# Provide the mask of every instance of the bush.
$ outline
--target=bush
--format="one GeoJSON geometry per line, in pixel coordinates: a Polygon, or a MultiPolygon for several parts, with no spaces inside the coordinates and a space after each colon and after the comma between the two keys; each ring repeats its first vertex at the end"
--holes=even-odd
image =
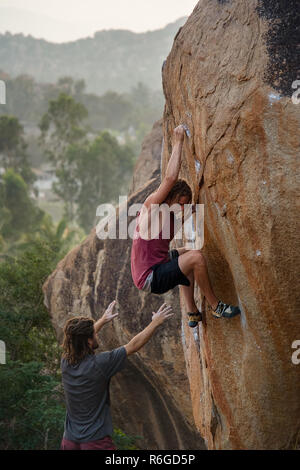
{"type": "Polygon", "coordinates": [[[46,373],[43,369],[43,364],[36,362],[25,363],[8,361],[7,365],[1,365],[0,386],[0,449],[10,449],[17,450],[58,449],[63,433],[65,410],[60,382],[54,377],[46,373]]]}

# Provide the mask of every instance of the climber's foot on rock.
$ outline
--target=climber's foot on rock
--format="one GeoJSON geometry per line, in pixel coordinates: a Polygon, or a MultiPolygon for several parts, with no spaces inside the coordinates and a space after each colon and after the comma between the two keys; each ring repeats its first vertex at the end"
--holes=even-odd
{"type": "Polygon", "coordinates": [[[198,325],[198,323],[202,321],[202,313],[198,311],[196,312],[192,312],[188,313],[189,323],[188,322],[189,327],[194,328],[198,325]]]}
{"type": "Polygon", "coordinates": [[[239,308],[240,307],[230,305],[225,303],[221,301],[220,300],[215,310],[213,310],[213,316],[216,318],[232,318],[240,314],[241,312],[239,308]]]}

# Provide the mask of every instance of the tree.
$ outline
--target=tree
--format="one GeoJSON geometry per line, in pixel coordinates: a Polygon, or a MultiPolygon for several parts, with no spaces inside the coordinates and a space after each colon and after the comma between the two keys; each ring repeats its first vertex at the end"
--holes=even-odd
{"type": "Polygon", "coordinates": [[[44,214],[36,205],[30,196],[30,189],[23,179],[21,175],[17,174],[13,169],[8,169],[0,178],[0,196],[1,212],[4,218],[1,220],[0,229],[3,238],[13,241],[17,240],[21,235],[21,234],[26,232],[35,231],[43,218],[44,214]]]}
{"type": "Polygon", "coordinates": [[[4,115],[0,117],[0,144],[1,164],[5,170],[12,168],[15,172],[19,173],[28,184],[33,184],[35,178],[33,172],[32,172],[28,163],[28,158],[26,154],[26,148],[27,146],[24,139],[24,130],[17,118],[13,116],[4,115]]]}
{"type": "Polygon", "coordinates": [[[84,92],[86,86],[85,81],[86,80],[81,79],[76,81],[70,76],[65,76],[60,78],[57,82],[57,86],[61,89],[63,89],[63,92],[68,95],[73,95],[77,98],[81,96],[84,92]]]}
{"type": "Polygon", "coordinates": [[[128,186],[132,171],[134,161],[134,157],[131,147],[120,145],[115,137],[107,132],[103,132],[89,145],[85,152],[81,150],[77,149],[77,161],[76,176],[79,182],[79,190],[77,200],[77,216],[79,224],[87,231],[91,229],[96,220],[96,209],[99,204],[106,203],[117,202],[119,195],[127,194],[128,186]]]}
{"type": "Polygon", "coordinates": [[[69,230],[65,220],[61,221],[58,227],[54,227],[49,217],[44,219],[40,227],[33,233],[27,235],[23,244],[19,245],[16,253],[5,257],[0,264],[0,323],[1,339],[5,341],[12,360],[19,360],[47,362],[50,369],[56,366],[57,352],[52,350],[52,345],[56,344],[54,331],[50,324],[49,315],[43,303],[43,296],[42,287],[49,274],[53,271],[57,263],[68,251],[73,244],[80,241],[74,237],[78,234],[69,230]]]}
{"type": "Polygon", "coordinates": [[[109,129],[113,129],[126,130],[129,125],[128,118],[132,113],[134,107],[124,95],[119,94],[115,92],[109,91],[102,96],[98,98],[98,105],[101,117],[103,121],[102,128],[109,129]]]}
{"type": "MultiPolygon", "coordinates": [[[[132,173],[134,155],[129,146],[122,146],[109,132],[104,132],[93,141],[87,141],[85,128],[80,127],[81,120],[86,116],[85,108],[80,104],[75,102],[72,97],[62,94],[58,99],[50,102],[48,113],[43,118],[41,123],[42,139],[49,157],[56,167],[57,182],[53,186],[54,191],[65,203],[65,215],[68,220],[74,220],[75,216],[81,227],[87,231],[91,229],[95,219],[97,205],[105,202],[112,202],[116,201],[121,191],[127,192],[129,180],[132,173]]],[[[65,78],[66,82],[69,86],[69,79],[65,78]]]]}
{"type": "Polygon", "coordinates": [[[8,361],[7,365],[1,366],[0,383],[0,449],[27,450],[53,450],[58,449],[63,433],[65,411],[62,388],[60,379],[44,371],[43,364],[33,361],[26,363],[8,361]]]}
{"type": "Polygon", "coordinates": [[[0,384],[0,449],[58,449],[62,435],[65,410],[61,387],[60,366],[60,351],[48,312],[43,303],[42,285],[57,263],[67,253],[74,241],[74,233],[69,231],[64,220],[55,228],[48,217],[45,222],[34,234],[30,234],[26,242],[15,256],[7,256],[0,264],[0,323],[1,339],[6,343],[7,365],[1,365],[0,384]]]}
{"type": "Polygon", "coordinates": [[[86,135],[86,130],[81,125],[81,121],[87,117],[87,109],[81,104],[76,102],[71,96],[61,93],[57,100],[50,100],[48,111],[42,118],[40,124],[41,136],[40,141],[45,150],[46,154],[56,169],[56,174],[58,181],[53,187],[54,192],[65,202],[65,215],[69,221],[74,220],[75,212],[75,208],[74,204],[77,196],[78,188],[74,173],[76,164],[70,151],[73,145],[82,143],[86,135]]]}
{"type": "Polygon", "coordinates": [[[50,101],[47,113],[44,114],[39,125],[41,132],[41,142],[44,147],[49,158],[52,163],[60,165],[64,158],[65,152],[69,145],[79,142],[86,136],[86,130],[81,125],[82,121],[87,117],[88,113],[86,109],[82,104],[78,103],[70,96],[62,92],[57,99],[50,101]]]}
{"type": "Polygon", "coordinates": [[[95,139],[89,143],[85,142],[71,145],[65,150],[65,157],[56,173],[58,180],[54,186],[56,194],[60,196],[65,202],[69,216],[74,215],[79,225],[87,232],[92,228],[96,220],[96,210],[98,205],[102,203],[116,202],[119,195],[127,194],[128,186],[132,173],[134,158],[133,150],[128,145],[120,145],[115,137],[107,132],[103,132],[95,139]]]}

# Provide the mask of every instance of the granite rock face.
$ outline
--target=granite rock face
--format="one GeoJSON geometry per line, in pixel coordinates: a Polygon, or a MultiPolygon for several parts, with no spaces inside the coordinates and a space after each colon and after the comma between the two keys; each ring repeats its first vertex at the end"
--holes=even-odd
{"type": "MultiPolygon", "coordinates": [[[[58,264],[57,268],[44,285],[45,302],[49,310],[59,341],[61,341],[63,327],[67,319],[75,315],[85,315],[97,319],[112,300],[117,299],[119,316],[112,324],[106,325],[100,333],[101,350],[110,350],[128,343],[130,339],[148,325],[151,320],[153,312],[165,301],[172,304],[175,314],[171,321],[160,329],[146,346],[138,353],[129,358],[127,367],[113,378],[111,385],[111,403],[114,423],[129,435],[142,436],[139,444],[142,449],[205,449],[204,442],[194,424],[182,343],[181,317],[179,297],[177,290],[162,297],[141,292],[133,285],[130,269],[131,240],[100,240],[94,229],[87,239],[79,246],[74,249],[58,264]]],[[[140,158],[137,163],[132,185],[132,192],[128,200],[128,207],[144,201],[149,194],[155,190],[159,183],[161,151],[162,145],[162,123],[158,122],[145,140],[140,158]]],[[[119,209],[119,220],[126,213],[123,207],[119,209]]],[[[133,223],[133,217],[128,217],[128,224],[133,223]]]]}
{"type": "MultiPolygon", "coordinates": [[[[183,161],[180,176],[190,184],[196,202],[205,204],[205,244],[203,250],[206,257],[213,286],[218,297],[227,302],[240,305],[243,315],[230,320],[215,320],[200,293],[196,291],[197,300],[204,308],[204,320],[196,332],[189,330],[184,320],[184,347],[195,422],[209,449],[276,449],[293,447],[299,435],[300,411],[300,365],[292,364],[293,342],[300,339],[299,310],[299,195],[299,106],[292,101],[293,82],[299,78],[297,69],[295,31],[296,2],[201,0],[175,38],[172,50],[163,68],[163,83],[166,102],[164,118],[163,174],[171,153],[172,129],[183,123],[188,126],[190,137],[185,137],[183,161]]],[[[183,319],[186,312],[182,304],[183,319]]]]}

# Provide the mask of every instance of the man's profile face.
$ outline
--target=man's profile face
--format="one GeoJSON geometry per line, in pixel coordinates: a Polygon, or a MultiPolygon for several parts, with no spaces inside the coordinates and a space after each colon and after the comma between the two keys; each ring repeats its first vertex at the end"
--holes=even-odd
{"type": "Polygon", "coordinates": [[[93,338],[88,339],[88,341],[90,348],[94,350],[98,348],[99,346],[99,341],[95,333],[95,331],[93,337],[93,338]]]}
{"type": "Polygon", "coordinates": [[[191,202],[188,196],[183,196],[181,197],[180,197],[177,203],[178,204],[181,206],[181,211],[184,212],[184,205],[190,204],[191,202]]]}
{"type": "Polygon", "coordinates": [[[188,196],[184,196],[178,197],[179,196],[175,197],[171,201],[167,201],[167,203],[170,207],[177,204],[177,205],[181,206],[181,210],[183,211],[184,209],[184,205],[189,204],[191,204],[191,201],[188,196]]]}

